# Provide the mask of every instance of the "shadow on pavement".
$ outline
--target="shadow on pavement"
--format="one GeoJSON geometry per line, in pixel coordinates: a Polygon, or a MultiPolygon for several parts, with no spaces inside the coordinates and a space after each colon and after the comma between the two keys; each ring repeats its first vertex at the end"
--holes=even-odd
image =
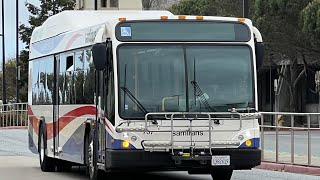
{"type": "MultiPolygon", "coordinates": [[[[158,172],[142,173],[138,173],[126,172],[124,173],[103,173],[102,179],[115,180],[120,180],[137,179],[141,179],[164,180],[194,180],[195,178],[194,176],[190,175],[186,173],[168,172],[158,172]]],[[[66,177],[84,179],[89,179],[84,168],[83,167],[79,168],[75,167],[69,172],[54,172],[52,173],[57,173],[62,175],[66,177]]],[[[202,178],[196,177],[197,178],[196,179],[201,180],[202,178]]],[[[206,178],[204,178],[204,179],[208,179],[206,178]]]]}

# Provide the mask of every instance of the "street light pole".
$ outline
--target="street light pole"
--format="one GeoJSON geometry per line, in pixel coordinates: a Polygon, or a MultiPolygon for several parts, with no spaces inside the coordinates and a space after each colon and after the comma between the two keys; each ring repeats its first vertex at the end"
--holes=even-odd
{"type": "Polygon", "coordinates": [[[94,10],[97,10],[98,8],[98,4],[97,0],[94,0],[94,10]]]}
{"type": "Polygon", "coordinates": [[[248,18],[249,12],[249,0],[243,0],[243,18],[248,18]]]}
{"type": "Polygon", "coordinates": [[[3,75],[2,80],[3,80],[2,93],[3,93],[2,96],[3,104],[7,104],[6,93],[6,81],[5,64],[5,35],[4,30],[5,32],[4,23],[5,25],[4,19],[5,21],[4,14],[4,0],[2,0],[2,59],[3,57],[2,62],[2,70],[3,75]]]}
{"type": "Polygon", "coordinates": [[[18,1],[20,0],[16,0],[16,103],[19,103],[19,88],[20,74],[19,57],[19,5],[18,1]]]}

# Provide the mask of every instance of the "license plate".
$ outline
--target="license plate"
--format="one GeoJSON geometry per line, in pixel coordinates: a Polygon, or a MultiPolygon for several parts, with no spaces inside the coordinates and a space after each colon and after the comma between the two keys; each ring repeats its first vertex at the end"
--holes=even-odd
{"type": "Polygon", "coordinates": [[[212,156],[212,160],[211,162],[212,166],[226,166],[230,165],[230,156],[212,156]]]}

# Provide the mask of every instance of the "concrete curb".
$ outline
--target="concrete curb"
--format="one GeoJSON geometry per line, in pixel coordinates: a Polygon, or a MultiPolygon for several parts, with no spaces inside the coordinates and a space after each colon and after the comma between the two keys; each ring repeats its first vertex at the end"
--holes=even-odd
{"type": "Polygon", "coordinates": [[[320,167],[309,167],[300,165],[282,164],[276,163],[262,162],[261,165],[256,167],[258,169],[270,170],[274,171],[278,171],[294,173],[304,174],[311,175],[315,175],[320,176],[320,167]]]}
{"type": "Polygon", "coordinates": [[[0,127],[0,130],[4,130],[17,129],[26,129],[29,127],[25,126],[11,126],[7,127],[0,127]]]}

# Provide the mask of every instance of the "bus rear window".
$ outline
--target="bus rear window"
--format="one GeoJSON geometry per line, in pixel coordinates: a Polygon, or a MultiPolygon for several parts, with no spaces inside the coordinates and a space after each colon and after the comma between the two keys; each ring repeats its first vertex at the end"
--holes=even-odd
{"type": "Polygon", "coordinates": [[[217,42],[246,42],[250,40],[250,33],[249,29],[245,24],[238,22],[228,22],[206,21],[177,21],[175,20],[171,21],[134,21],[122,22],[117,25],[116,30],[116,36],[119,41],[155,41],[159,42],[164,41],[188,41],[217,42]]]}

